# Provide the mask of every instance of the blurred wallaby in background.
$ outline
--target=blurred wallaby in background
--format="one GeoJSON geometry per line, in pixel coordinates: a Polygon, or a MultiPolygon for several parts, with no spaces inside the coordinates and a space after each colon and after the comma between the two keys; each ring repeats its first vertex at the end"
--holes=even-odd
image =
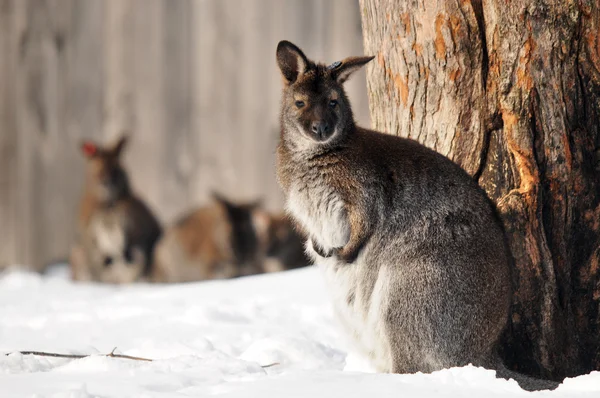
{"type": "Polygon", "coordinates": [[[87,160],[85,188],[80,206],[77,243],[72,247],[70,263],[73,280],[90,280],[111,283],[128,283],[138,280],[148,274],[149,268],[152,263],[153,249],[161,233],[160,225],[148,207],[132,192],[127,175],[121,163],[121,155],[127,143],[127,137],[122,137],[114,145],[105,147],[89,141],[83,143],[81,148],[87,160]]]}
{"type": "Polygon", "coordinates": [[[213,194],[213,202],[186,215],[167,230],[156,248],[155,262],[152,272],[151,280],[155,282],[183,282],[214,279],[220,279],[262,273],[264,260],[267,252],[269,235],[269,214],[261,208],[260,203],[235,203],[217,194],[213,194]]]}

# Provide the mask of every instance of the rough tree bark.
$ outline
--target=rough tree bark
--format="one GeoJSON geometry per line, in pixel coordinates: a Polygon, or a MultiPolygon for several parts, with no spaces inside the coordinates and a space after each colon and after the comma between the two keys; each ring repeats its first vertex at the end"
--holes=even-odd
{"type": "Polygon", "coordinates": [[[596,153],[600,136],[600,3],[596,0],[530,0],[514,1],[492,0],[360,0],[366,54],[377,56],[367,73],[371,115],[375,129],[415,139],[453,159],[477,179],[497,205],[506,228],[515,263],[513,278],[515,292],[509,328],[505,334],[502,355],[511,368],[537,376],[558,379],[600,368],[600,184],[596,153]]]}

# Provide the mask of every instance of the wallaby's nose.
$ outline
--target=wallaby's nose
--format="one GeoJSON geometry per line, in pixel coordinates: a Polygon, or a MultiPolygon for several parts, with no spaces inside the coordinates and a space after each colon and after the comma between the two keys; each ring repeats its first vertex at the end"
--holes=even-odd
{"type": "Polygon", "coordinates": [[[318,122],[313,122],[312,127],[312,131],[318,138],[322,139],[327,137],[327,133],[329,132],[329,125],[324,121],[316,121],[318,122]]]}

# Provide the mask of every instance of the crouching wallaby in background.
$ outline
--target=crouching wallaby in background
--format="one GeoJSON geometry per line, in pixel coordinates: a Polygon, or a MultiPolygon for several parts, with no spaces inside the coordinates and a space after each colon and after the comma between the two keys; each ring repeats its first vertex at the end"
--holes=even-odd
{"type": "Polygon", "coordinates": [[[263,263],[267,248],[268,216],[257,203],[236,204],[219,195],[213,194],[214,202],[189,214],[167,230],[156,249],[154,266],[151,279],[155,282],[183,282],[213,279],[221,279],[254,274],[263,272],[263,263]]]}
{"type": "Polygon", "coordinates": [[[286,196],[287,209],[309,238],[307,249],[321,269],[332,292],[336,313],[363,353],[368,356],[379,371],[400,373],[429,372],[470,363],[497,370],[500,376],[515,378],[525,389],[553,388],[555,383],[530,378],[507,370],[495,354],[498,340],[506,325],[511,297],[509,274],[509,253],[501,226],[485,193],[468,174],[450,160],[414,141],[365,129],[355,125],[351,108],[342,85],[351,74],[374,57],[352,57],[328,66],[312,62],[292,43],[281,41],[277,48],[277,61],[284,80],[281,114],[281,139],[278,148],[278,178],[286,196]]]}
{"type": "Polygon", "coordinates": [[[288,270],[308,266],[311,262],[306,253],[304,243],[304,238],[296,231],[292,222],[286,214],[274,214],[269,216],[269,228],[267,258],[265,261],[265,272],[274,272],[288,270]]]}
{"type": "Polygon", "coordinates": [[[120,162],[120,156],[127,142],[124,136],[112,147],[102,147],[92,142],[85,142],[81,148],[87,159],[85,191],[81,202],[78,229],[78,243],[72,248],[70,260],[73,280],[91,280],[110,283],[128,283],[133,282],[146,275],[152,262],[153,248],[161,233],[159,224],[147,206],[132,193],[127,175],[120,162]]]}

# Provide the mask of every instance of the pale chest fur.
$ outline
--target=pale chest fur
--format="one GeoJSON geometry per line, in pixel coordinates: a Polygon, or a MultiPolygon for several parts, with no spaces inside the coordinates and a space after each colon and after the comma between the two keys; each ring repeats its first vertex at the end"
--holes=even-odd
{"type": "Polygon", "coordinates": [[[113,256],[118,257],[122,255],[126,245],[125,232],[121,224],[119,215],[114,212],[105,212],[92,217],[88,229],[97,251],[106,256],[113,256]]]}
{"type": "Polygon", "coordinates": [[[324,184],[314,184],[310,185],[296,182],[290,186],[286,206],[289,213],[298,221],[313,240],[326,250],[342,247],[349,241],[350,228],[344,203],[338,194],[331,188],[324,184]]]}
{"type": "Polygon", "coordinates": [[[122,214],[115,211],[105,211],[92,217],[88,226],[88,235],[91,240],[91,245],[88,255],[90,270],[95,280],[107,283],[130,283],[138,279],[142,273],[145,261],[145,254],[137,247],[133,247],[130,252],[130,257],[125,257],[127,241],[122,214]]]}
{"type": "Polygon", "coordinates": [[[387,372],[391,371],[392,361],[391,352],[384,321],[389,301],[389,275],[385,273],[386,268],[382,268],[375,274],[370,274],[364,264],[364,255],[360,254],[355,263],[338,265],[336,258],[317,258],[317,263],[326,282],[336,315],[346,334],[353,340],[360,354],[369,359],[378,372],[387,372]],[[375,279],[371,289],[365,289],[365,283],[370,286],[372,281],[366,282],[371,278],[375,279]]]}
{"type": "Polygon", "coordinates": [[[327,258],[321,257],[314,251],[311,241],[315,242],[327,251],[333,248],[341,248],[348,243],[350,236],[350,227],[345,204],[339,193],[325,183],[315,174],[307,174],[307,181],[297,180],[288,185],[286,209],[304,229],[311,239],[307,244],[307,252],[321,270],[328,287],[336,314],[346,332],[357,344],[362,354],[370,358],[379,371],[389,371],[391,367],[391,353],[383,320],[389,300],[389,276],[380,270],[376,275],[370,273],[364,259],[369,257],[369,245],[365,246],[353,264],[341,264],[335,255],[327,258]],[[366,283],[371,287],[365,289],[365,281],[373,277],[373,283],[366,283]]]}
{"type": "MultiPolygon", "coordinates": [[[[326,281],[336,314],[345,331],[357,344],[361,353],[370,359],[380,371],[388,371],[391,367],[391,354],[383,321],[389,300],[389,275],[385,275],[385,267],[373,274],[365,263],[370,247],[366,246],[353,264],[340,264],[335,256],[327,258],[321,257],[314,251],[311,242],[307,243],[307,252],[321,270],[326,281]],[[365,290],[365,285],[372,287],[365,290]]],[[[319,244],[326,250],[343,246],[348,242],[350,230],[344,203],[336,192],[324,185],[309,187],[295,183],[291,185],[288,196],[287,209],[301,224],[309,234],[311,239],[319,244]]]]}

